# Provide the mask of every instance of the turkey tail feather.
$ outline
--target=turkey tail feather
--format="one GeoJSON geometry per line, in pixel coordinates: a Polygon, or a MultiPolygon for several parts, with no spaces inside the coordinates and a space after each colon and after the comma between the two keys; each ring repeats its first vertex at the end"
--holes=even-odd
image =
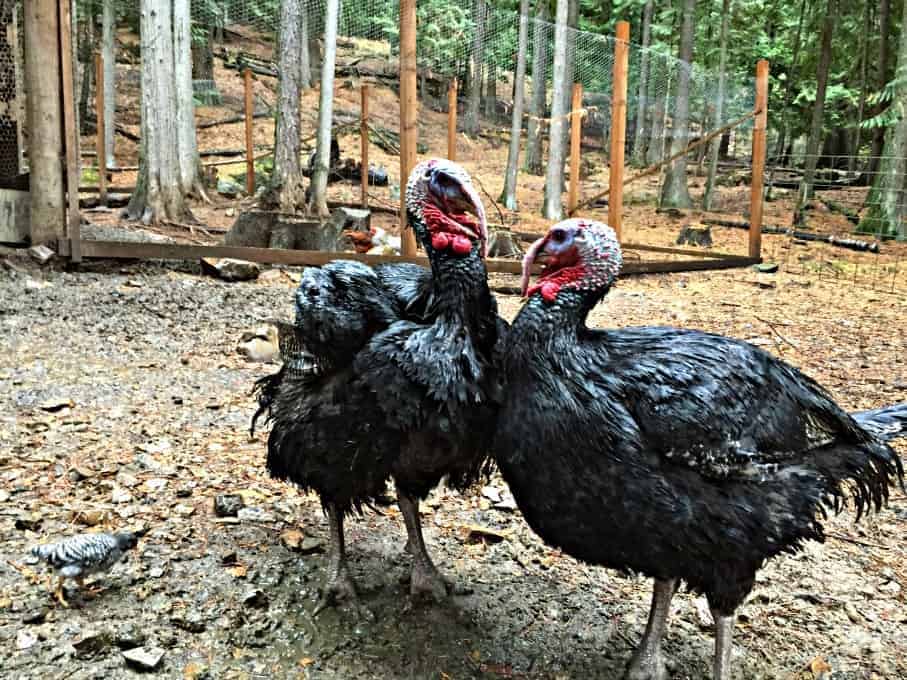
{"type": "Polygon", "coordinates": [[[881,441],[890,441],[894,439],[907,436],[907,403],[902,403],[881,408],[857,412],[850,414],[860,427],[881,441]]]}

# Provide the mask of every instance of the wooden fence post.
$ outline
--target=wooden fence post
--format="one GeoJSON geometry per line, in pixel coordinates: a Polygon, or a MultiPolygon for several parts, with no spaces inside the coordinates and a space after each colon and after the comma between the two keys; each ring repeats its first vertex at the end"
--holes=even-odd
{"type": "Polygon", "coordinates": [[[757,63],[756,76],[756,93],[755,108],[758,112],[754,120],[752,147],[752,160],[750,210],[750,226],[748,244],[749,257],[761,258],[761,233],[763,218],[763,195],[766,146],[769,64],[767,60],[761,60],[757,63]]]}
{"type": "Polygon", "coordinates": [[[612,82],[611,145],[609,167],[609,224],[615,231],[619,241],[621,237],[625,144],[626,130],[629,35],[630,27],[628,21],[617,22],[612,82]]]}
{"type": "Polygon", "coordinates": [[[417,121],[416,20],[416,0],[400,0],[400,24],[399,28],[400,52],[400,162],[400,201],[401,255],[410,256],[416,254],[416,242],[414,232],[407,225],[405,193],[407,180],[416,163],[417,121]]]}
{"type": "Polygon", "coordinates": [[[363,208],[368,208],[369,152],[368,118],[369,114],[369,104],[368,100],[369,92],[369,87],[366,83],[361,86],[361,115],[360,134],[361,156],[361,202],[363,208]]]}
{"type": "Polygon", "coordinates": [[[456,77],[453,77],[448,88],[448,119],[447,142],[447,158],[452,161],[456,161],[456,139],[458,88],[458,82],[456,77]]]}
{"type": "Polygon", "coordinates": [[[100,51],[95,54],[96,116],[97,121],[96,128],[96,155],[99,178],[99,205],[107,207],[107,173],[106,145],[105,141],[106,137],[105,95],[104,62],[103,55],[100,51]]]}
{"type": "Polygon", "coordinates": [[[570,172],[568,198],[568,214],[572,215],[577,208],[579,193],[579,183],[581,152],[582,126],[582,105],[583,87],[581,83],[574,83],[572,94],[571,123],[570,166],[570,172]]]}
{"type": "MultiPolygon", "coordinates": [[[[80,158],[78,149],[79,139],[76,123],[75,104],[75,77],[73,71],[73,53],[71,29],[71,15],[72,7],[69,0],[59,0],[59,27],[62,107],[65,133],[63,141],[65,146],[67,193],[68,206],[66,211],[67,221],[67,236],[70,240],[70,260],[77,263],[82,261],[81,248],[81,231],[78,188],[80,177],[80,158]]],[[[33,192],[37,189],[32,185],[33,192]]]]}
{"type": "Polygon", "coordinates": [[[244,79],[244,110],[245,134],[246,156],[246,193],[251,196],[255,194],[255,176],[254,161],[253,130],[254,110],[252,84],[252,69],[246,68],[243,73],[244,79]]]}

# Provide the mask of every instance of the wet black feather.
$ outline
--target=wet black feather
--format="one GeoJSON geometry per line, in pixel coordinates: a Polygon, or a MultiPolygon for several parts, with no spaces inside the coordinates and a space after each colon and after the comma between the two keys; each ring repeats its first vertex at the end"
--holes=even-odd
{"type": "Polygon", "coordinates": [[[870,508],[878,509],[887,498],[889,484],[904,477],[901,462],[891,449],[838,407],[820,386],[797,370],[746,342],[694,331],[649,327],[602,331],[585,327],[586,315],[601,295],[562,289],[553,305],[535,295],[520,312],[509,334],[501,368],[507,380],[495,449],[499,466],[528,522],[546,541],[587,562],[664,579],[680,577],[724,613],[731,613],[752,588],[756,572],[766,559],[783,552],[795,552],[805,540],[825,538],[821,521],[826,509],[838,510],[849,497],[859,514],[870,508]]]}

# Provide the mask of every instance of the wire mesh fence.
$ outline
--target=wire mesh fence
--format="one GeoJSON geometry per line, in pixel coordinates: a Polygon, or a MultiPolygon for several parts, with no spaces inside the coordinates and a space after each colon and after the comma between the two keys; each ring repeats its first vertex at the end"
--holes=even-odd
{"type": "MultiPolygon", "coordinates": [[[[419,155],[447,154],[447,92],[451,82],[458,82],[457,157],[484,188],[493,220],[515,228],[528,223],[527,231],[544,227],[539,216],[544,190],[543,165],[526,168],[534,127],[539,128],[539,158],[544,158],[552,100],[554,24],[530,17],[520,171],[517,186],[519,214],[494,209],[503,186],[515,86],[519,15],[478,2],[458,3],[447,0],[418,3],[419,155]]],[[[714,218],[745,223],[749,215],[750,158],[755,87],[753,77],[730,73],[722,91],[716,71],[683,62],[661,51],[631,44],[629,50],[626,145],[627,162],[642,167],[660,162],[675,149],[695,145],[686,156],[689,192],[695,209],[678,215],[658,211],[661,178],[658,172],[626,186],[624,205],[624,241],[665,247],[674,245],[681,227],[714,218]],[[715,141],[721,150],[716,195],[709,213],[698,209],[706,188],[707,146],[694,144],[708,134],[740,119],[715,141]],[[680,80],[688,80],[689,122],[683,126],[676,118],[680,80]]],[[[276,62],[279,39],[279,2],[275,0],[193,0],[193,67],[200,151],[213,185],[235,181],[241,194],[246,168],[237,154],[243,147],[243,69],[253,70],[254,148],[257,177],[266,178],[274,142],[274,114],[277,98],[276,62]]],[[[398,3],[394,0],[344,0],[341,4],[334,104],[334,124],[342,156],[358,161],[359,84],[371,83],[370,162],[387,172],[388,187],[370,186],[370,203],[392,210],[399,202],[398,3]]],[[[590,198],[608,187],[615,38],[568,28],[569,79],[584,85],[580,177],[583,197],[590,198]]],[[[117,63],[118,161],[125,170],[114,179],[122,186],[133,185],[138,153],[137,134],[140,54],[137,35],[121,30],[118,42],[130,56],[117,63]]],[[[325,1],[303,0],[303,33],[308,43],[311,81],[317,88],[325,1]]],[[[769,162],[766,180],[773,206],[794,206],[785,164],[769,162]]],[[[313,151],[318,92],[307,90],[301,99],[303,154],[313,151]]],[[[816,186],[820,199],[833,190],[847,210],[864,210],[866,190],[822,186],[829,174],[822,168],[816,186]]],[[[714,228],[713,248],[735,254],[746,254],[746,230],[714,228]]],[[[332,184],[329,191],[333,200],[358,201],[358,182],[332,184]]],[[[121,28],[137,23],[138,1],[124,0],[118,13],[121,28]]],[[[779,227],[791,227],[791,216],[768,211],[779,227]]],[[[583,211],[602,218],[608,207],[601,201],[583,211]]],[[[787,158],[785,163],[802,167],[803,157],[787,158]]],[[[91,89],[89,73],[83,80],[91,89]]]]}

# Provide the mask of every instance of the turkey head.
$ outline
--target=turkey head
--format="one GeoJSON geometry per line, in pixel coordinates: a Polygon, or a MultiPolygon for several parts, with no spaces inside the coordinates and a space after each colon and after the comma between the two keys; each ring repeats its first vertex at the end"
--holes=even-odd
{"type": "Polygon", "coordinates": [[[525,298],[539,292],[546,302],[553,303],[562,289],[585,291],[600,295],[608,290],[618,275],[622,261],[621,249],[614,230],[600,222],[576,218],[562,221],[552,226],[546,235],[533,243],[524,257],[522,275],[522,292],[525,298]],[[539,259],[544,259],[544,270],[535,285],[529,286],[531,267],[539,259]]]}
{"type": "Polygon", "coordinates": [[[475,250],[480,256],[485,257],[488,238],[486,217],[483,205],[467,172],[456,163],[443,159],[430,159],[417,165],[410,175],[406,190],[406,203],[409,220],[430,256],[433,251],[442,252],[446,251],[459,256],[467,256],[475,250]]]}

